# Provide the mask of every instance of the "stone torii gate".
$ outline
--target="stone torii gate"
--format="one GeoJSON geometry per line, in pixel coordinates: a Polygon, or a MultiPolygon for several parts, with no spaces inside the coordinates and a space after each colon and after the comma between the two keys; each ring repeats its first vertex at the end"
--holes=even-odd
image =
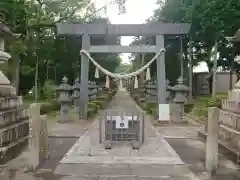
{"type": "MultiPolygon", "coordinates": [[[[91,53],[140,53],[138,52],[147,53],[158,53],[160,49],[165,47],[164,42],[164,35],[184,35],[188,34],[190,28],[190,24],[178,23],[160,23],[138,24],[118,24],[95,23],[91,24],[57,24],[57,31],[59,35],[63,36],[67,36],[71,35],[76,36],[82,36],[82,49],[83,49],[91,53]],[[124,36],[156,36],[156,45],[125,46],[115,45],[98,45],[98,46],[90,44],[90,37],[97,35],[124,36]]],[[[80,116],[85,117],[87,116],[88,100],[88,93],[89,59],[85,55],[81,55],[81,76],[80,99],[80,116]]],[[[166,89],[165,84],[166,77],[165,72],[165,58],[164,54],[157,58],[157,101],[158,105],[165,104],[166,89]]]]}

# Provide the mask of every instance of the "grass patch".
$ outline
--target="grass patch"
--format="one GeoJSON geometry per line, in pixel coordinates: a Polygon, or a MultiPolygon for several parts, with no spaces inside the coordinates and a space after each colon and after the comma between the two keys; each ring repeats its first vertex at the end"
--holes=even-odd
{"type": "Polygon", "coordinates": [[[208,108],[211,107],[217,107],[221,108],[221,100],[223,99],[227,99],[228,95],[225,93],[220,93],[222,94],[217,94],[216,97],[212,98],[211,96],[201,96],[197,97],[193,106],[191,110],[190,112],[189,110],[189,115],[195,117],[193,118],[197,120],[195,121],[198,121],[202,123],[206,123],[207,118],[208,114],[208,108]]]}

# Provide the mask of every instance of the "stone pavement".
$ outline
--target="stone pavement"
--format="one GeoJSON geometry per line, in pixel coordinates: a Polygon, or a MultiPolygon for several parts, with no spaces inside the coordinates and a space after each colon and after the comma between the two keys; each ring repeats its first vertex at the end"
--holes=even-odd
{"type": "MultiPolygon", "coordinates": [[[[178,155],[167,142],[164,138],[151,124],[150,120],[145,120],[145,142],[139,150],[133,150],[131,146],[126,144],[115,146],[110,150],[105,150],[103,144],[99,144],[98,136],[99,134],[99,121],[95,121],[91,127],[82,135],[71,149],[66,154],[60,162],[55,171],[55,174],[67,176],[61,180],[88,178],[109,179],[120,179],[124,180],[133,179],[180,179],[184,180],[197,179],[189,169],[182,161],[178,155]]],[[[113,100],[110,104],[108,109],[114,110],[118,108],[137,110],[138,108],[127,92],[119,91],[113,100]]]]}
{"type": "MultiPolygon", "coordinates": [[[[25,168],[26,159],[28,155],[27,151],[22,153],[22,155],[5,165],[10,169],[10,180],[102,180],[110,179],[115,180],[204,180],[239,180],[238,167],[220,155],[220,168],[216,176],[209,178],[204,167],[204,143],[197,139],[197,130],[198,126],[193,125],[179,126],[174,125],[168,126],[158,126],[154,128],[150,122],[150,117],[146,114],[146,134],[145,143],[140,150],[133,150],[127,145],[122,145],[116,146],[111,150],[104,150],[102,146],[98,144],[98,116],[92,125],[74,124],[58,124],[50,133],[49,143],[50,147],[50,159],[42,163],[37,172],[27,172],[25,168]]],[[[108,108],[116,108],[123,107],[129,109],[134,108],[138,108],[135,103],[126,92],[119,92],[110,104],[108,108]]]]}

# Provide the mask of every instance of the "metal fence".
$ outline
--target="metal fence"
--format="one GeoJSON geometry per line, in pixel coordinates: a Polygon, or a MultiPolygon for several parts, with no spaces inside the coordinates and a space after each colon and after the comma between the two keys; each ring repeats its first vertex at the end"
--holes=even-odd
{"type": "Polygon", "coordinates": [[[105,110],[101,118],[100,119],[100,128],[99,126],[100,143],[105,143],[105,148],[107,149],[111,149],[113,143],[125,142],[130,143],[131,143],[133,148],[136,149],[140,148],[141,145],[144,141],[144,116],[143,112],[137,110],[133,111],[121,110],[105,110]]]}

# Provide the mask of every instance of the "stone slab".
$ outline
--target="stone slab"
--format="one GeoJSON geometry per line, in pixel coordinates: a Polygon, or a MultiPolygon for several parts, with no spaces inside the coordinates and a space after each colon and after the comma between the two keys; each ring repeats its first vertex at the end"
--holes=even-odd
{"type": "Polygon", "coordinates": [[[74,137],[78,138],[87,130],[86,126],[84,126],[80,124],[62,124],[58,123],[53,129],[52,128],[50,132],[49,133],[49,137],[74,137]]]}
{"type": "Polygon", "coordinates": [[[161,126],[157,126],[156,128],[162,136],[170,138],[170,137],[175,138],[198,138],[198,134],[197,131],[199,128],[199,126],[174,126],[176,127],[172,126],[168,127],[161,126]]]}
{"type": "MultiPolygon", "coordinates": [[[[168,178],[173,179],[184,180],[193,179],[187,176],[192,173],[188,170],[188,166],[184,164],[178,155],[167,142],[161,134],[152,125],[149,119],[146,119],[145,124],[145,141],[139,150],[133,150],[129,143],[119,143],[113,144],[112,149],[108,150],[105,150],[104,145],[99,143],[99,122],[97,119],[91,126],[77,141],[61,160],[59,165],[56,168],[54,173],[58,175],[64,175],[63,180],[67,180],[82,179],[79,177],[86,177],[86,179],[91,179],[91,176],[99,175],[99,179],[110,179],[126,180],[131,179],[139,179],[157,179],[168,178]]],[[[138,109],[134,101],[130,98],[128,93],[124,92],[118,92],[110,104],[109,109],[115,110],[118,108],[132,110],[138,109]]]]}
{"type": "Polygon", "coordinates": [[[95,176],[97,175],[101,177],[111,176],[112,177],[124,177],[122,176],[129,177],[157,177],[168,176],[172,177],[173,176],[182,177],[186,176],[190,173],[191,173],[186,165],[168,165],[150,164],[152,165],[136,164],[129,165],[123,164],[95,164],[89,163],[91,164],[84,163],[86,164],[61,164],[56,168],[55,173],[59,175],[74,176],[95,176]]]}
{"type": "Polygon", "coordinates": [[[133,163],[148,164],[184,164],[176,153],[160,134],[156,130],[153,126],[149,125],[148,131],[154,131],[148,135],[152,136],[150,136],[145,138],[145,142],[139,150],[133,150],[130,144],[124,144],[126,143],[114,145],[111,150],[105,150],[104,145],[99,143],[98,136],[99,132],[98,128],[98,124],[96,121],[89,130],[84,133],[67,153],[64,157],[60,162],[63,163],[120,163],[129,164],[133,163]]]}

